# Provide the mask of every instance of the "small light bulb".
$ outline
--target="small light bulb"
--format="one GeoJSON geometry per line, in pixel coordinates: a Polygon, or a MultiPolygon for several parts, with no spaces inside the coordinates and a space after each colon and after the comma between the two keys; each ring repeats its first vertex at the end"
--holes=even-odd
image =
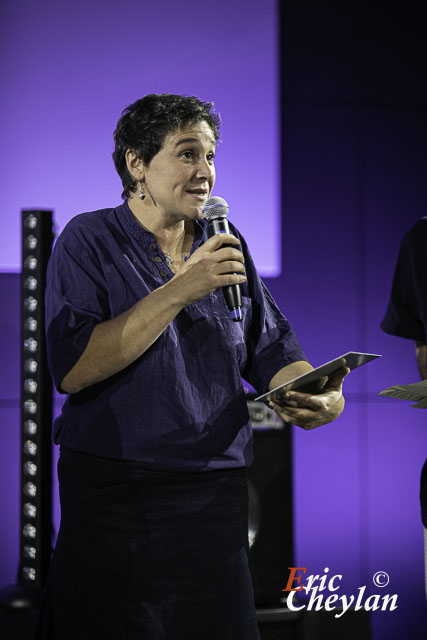
{"type": "Polygon", "coordinates": [[[26,524],[23,528],[23,533],[24,537],[32,539],[34,539],[36,536],[37,531],[35,526],[30,524],[26,524]]]}
{"type": "Polygon", "coordinates": [[[32,296],[28,296],[30,297],[24,299],[24,308],[30,312],[35,312],[37,308],[37,299],[32,296]]]}
{"type": "Polygon", "coordinates": [[[28,393],[35,394],[37,391],[37,382],[30,378],[24,381],[24,390],[28,393]]]}
{"type": "Polygon", "coordinates": [[[31,476],[34,477],[37,473],[37,465],[32,462],[26,462],[23,467],[25,475],[31,476]]]}
{"type": "Polygon", "coordinates": [[[37,259],[35,256],[31,255],[30,255],[25,259],[24,263],[24,267],[31,270],[35,270],[37,266],[37,259]]]}
{"type": "Polygon", "coordinates": [[[34,250],[37,246],[37,239],[35,236],[31,235],[30,235],[26,237],[25,242],[25,246],[29,249],[34,250]]]}
{"type": "Polygon", "coordinates": [[[24,328],[28,331],[35,332],[37,329],[37,321],[34,317],[30,316],[24,321],[24,328]]]}
{"type": "Polygon", "coordinates": [[[24,222],[24,226],[29,229],[35,229],[37,225],[37,218],[33,214],[30,214],[25,218],[24,222]]]}
{"type": "Polygon", "coordinates": [[[36,414],[37,410],[37,403],[33,400],[28,400],[24,402],[24,410],[25,412],[33,415],[36,414]]]}
{"type": "Polygon", "coordinates": [[[25,420],[24,423],[24,430],[27,435],[35,435],[37,432],[37,424],[32,420],[25,420]]]}
{"type": "Polygon", "coordinates": [[[31,581],[35,581],[36,577],[36,572],[35,568],[29,567],[24,567],[22,571],[23,571],[23,574],[26,579],[31,581]]]}
{"type": "Polygon", "coordinates": [[[30,358],[24,361],[24,368],[27,373],[31,373],[34,374],[37,372],[37,368],[38,364],[36,360],[32,358],[30,358]]]}
{"type": "Polygon", "coordinates": [[[35,353],[37,350],[38,343],[37,342],[34,338],[31,337],[24,340],[24,349],[28,352],[35,353]]]}
{"type": "Polygon", "coordinates": [[[33,546],[28,545],[24,545],[23,552],[24,552],[24,556],[29,559],[34,560],[36,559],[36,548],[33,546]]]}
{"type": "Polygon", "coordinates": [[[28,482],[24,484],[23,489],[23,493],[28,496],[33,498],[35,497],[37,492],[37,488],[35,484],[31,482],[28,482]]]}
{"type": "Polygon", "coordinates": [[[28,290],[35,291],[37,287],[38,282],[37,279],[32,276],[29,276],[25,279],[24,284],[24,285],[28,290]]]}
{"type": "Polygon", "coordinates": [[[24,515],[27,517],[34,518],[36,517],[36,506],[31,503],[26,503],[23,508],[24,515]]]}
{"type": "Polygon", "coordinates": [[[24,453],[28,455],[35,456],[37,452],[37,444],[29,440],[24,443],[24,453]]]}

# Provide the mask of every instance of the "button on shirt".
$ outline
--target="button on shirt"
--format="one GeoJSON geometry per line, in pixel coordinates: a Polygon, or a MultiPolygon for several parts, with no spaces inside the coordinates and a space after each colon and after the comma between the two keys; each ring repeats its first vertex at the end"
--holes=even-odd
{"type": "MultiPolygon", "coordinates": [[[[258,276],[244,239],[230,223],[232,232],[239,238],[244,255],[247,282],[241,285],[244,317],[243,322],[233,322],[220,289],[182,310],[147,351],[126,368],[105,380],[67,397],[60,416],[54,422],[54,441],[64,447],[105,457],[138,461],[149,469],[202,471],[251,465],[253,459],[251,427],[242,382],[242,376],[261,393],[266,391],[271,379],[283,366],[306,358],[292,329],[258,276]]],[[[154,236],[140,225],[125,202],[116,208],[80,214],[69,222],[57,240],[48,267],[46,301],[47,346],[49,366],[57,388],[82,354],[96,325],[122,313],[173,277],[154,236]]],[[[207,221],[194,221],[194,239],[191,254],[207,239],[207,221]]]]}

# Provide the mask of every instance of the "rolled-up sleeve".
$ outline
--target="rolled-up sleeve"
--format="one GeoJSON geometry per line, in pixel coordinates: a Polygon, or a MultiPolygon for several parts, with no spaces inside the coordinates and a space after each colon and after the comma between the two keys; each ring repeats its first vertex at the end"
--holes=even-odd
{"type": "Polygon", "coordinates": [[[47,356],[50,370],[54,383],[59,392],[64,393],[59,384],[77,362],[86,347],[95,326],[109,317],[108,293],[105,286],[104,276],[95,256],[66,229],[56,242],[47,268],[46,311],[47,356]]]}

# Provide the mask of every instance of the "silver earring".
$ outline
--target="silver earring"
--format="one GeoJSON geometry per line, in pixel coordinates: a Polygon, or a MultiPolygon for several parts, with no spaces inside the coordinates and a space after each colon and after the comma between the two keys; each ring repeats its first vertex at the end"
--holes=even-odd
{"type": "Polygon", "coordinates": [[[145,199],[145,194],[143,188],[143,184],[141,180],[139,183],[139,194],[138,194],[140,199],[143,200],[145,199]]]}

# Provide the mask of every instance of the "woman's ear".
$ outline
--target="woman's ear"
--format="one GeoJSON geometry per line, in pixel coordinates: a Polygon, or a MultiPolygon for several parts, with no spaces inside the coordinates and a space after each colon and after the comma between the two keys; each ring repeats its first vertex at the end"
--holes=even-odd
{"type": "Polygon", "coordinates": [[[145,175],[145,171],[144,164],[142,159],[138,157],[135,151],[131,149],[127,149],[125,155],[127,168],[129,173],[135,181],[139,181],[143,180],[145,175]]]}

